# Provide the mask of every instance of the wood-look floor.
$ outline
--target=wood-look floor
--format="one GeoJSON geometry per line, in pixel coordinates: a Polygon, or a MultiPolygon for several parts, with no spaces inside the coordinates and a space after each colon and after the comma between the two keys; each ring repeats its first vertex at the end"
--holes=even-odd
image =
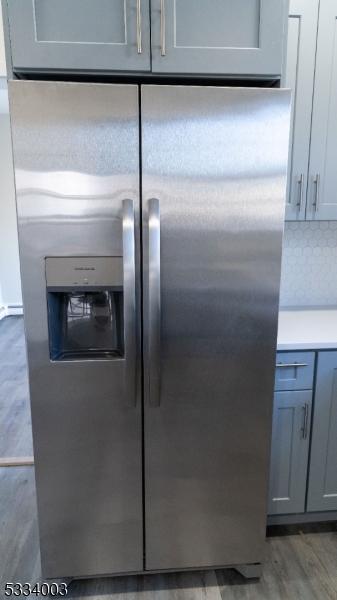
{"type": "MultiPolygon", "coordinates": [[[[76,581],[71,584],[67,598],[79,600],[279,600],[337,600],[337,524],[310,527],[304,525],[300,531],[296,528],[273,528],[266,544],[266,559],[261,580],[247,582],[233,570],[184,573],[76,581]]],[[[5,599],[4,582],[32,582],[41,581],[34,477],[34,467],[17,467],[13,468],[0,468],[0,600],[5,599]]],[[[15,429],[17,416],[18,427],[14,436],[16,442],[11,451],[17,453],[21,446],[18,438],[21,432],[29,441],[31,432],[23,432],[23,426],[28,427],[29,415],[26,396],[27,392],[24,359],[22,352],[22,319],[14,319],[5,325],[6,338],[12,345],[0,369],[1,389],[16,390],[15,380],[21,392],[1,396],[1,404],[5,402],[5,409],[0,405],[0,415],[6,415],[12,424],[5,428],[5,435],[15,429]],[[16,356],[19,363],[19,377],[15,365],[16,356]],[[11,401],[15,411],[11,417],[11,401]],[[20,417],[20,408],[24,413],[24,417],[20,417]]],[[[2,450],[7,448],[1,433],[2,450]]],[[[29,448],[27,444],[23,449],[26,454],[29,448]]],[[[2,321],[0,332],[4,330],[2,321]]],[[[0,339],[1,349],[4,342],[0,339]]]]}
{"type": "Polygon", "coordinates": [[[23,317],[10,316],[0,321],[0,449],[0,457],[24,457],[33,456],[28,383],[25,346],[24,335],[23,317]]]}

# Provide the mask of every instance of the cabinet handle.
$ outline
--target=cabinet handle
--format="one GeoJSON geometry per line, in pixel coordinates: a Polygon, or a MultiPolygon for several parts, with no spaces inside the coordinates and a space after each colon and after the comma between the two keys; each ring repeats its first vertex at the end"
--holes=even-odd
{"type": "Polygon", "coordinates": [[[296,363],[277,363],[276,366],[278,368],[282,368],[299,367],[306,367],[309,365],[306,363],[298,363],[294,362],[296,363]]]}
{"type": "Polygon", "coordinates": [[[301,428],[302,438],[303,439],[307,439],[308,435],[308,423],[309,411],[309,407],[308,403],[305,403],[302,408],[303,410],[303,423],[301,428]]]}
{"type": "Polygon", "coordinates": [[[315,178],[314,178],[313,182],[315,186],[315,193],[313,205],[314,212],[317,213],[319,205],[320,195],[320,174],[316,174],[315,178]]]}
{"type": "Polygon", "coordinates": [[[138,54],[142,54],[142,31],[141,10],[141,0],[137,0],[137,48],[138,54]]]}
{"type": "Polygon", "coordinates": [[[300,213],[302,208],[303,202],[304,174],[301,174],[297,181],[298,185],[298,200],[296,206],[297,208],[299,213],[300,213]]]}
{"type": "Polygon", "coordinates": [[[161,0],[161,18],[160,22],[161,38],[161,56],[166,56],[166,19],[165,4],[165,0],[161,0]]]}

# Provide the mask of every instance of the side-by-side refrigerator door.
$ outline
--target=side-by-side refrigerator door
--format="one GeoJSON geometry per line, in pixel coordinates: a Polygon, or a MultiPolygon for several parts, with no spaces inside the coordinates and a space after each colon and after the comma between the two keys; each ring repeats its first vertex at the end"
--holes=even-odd
{"type": "Polygon", "coordinates": [[[264,548],[273,391],[288,145],[290,93],[284,90],[192,87],[144,86],[142,90],[142,172],[144,271],[145,508],[146,569],[151,570],[236,565],[261,562],[264,548]]]}
{"type": "Polygon", "coordinates": [[[138,90],[136,86],[104,85],[16,81],[10,83],[10,92],[20,249],[29,370],[42,564],[44,577],[53,578],[90,576],[143,570],[142,489],[142,428],[140,346],[139,131],[138,90]]]}

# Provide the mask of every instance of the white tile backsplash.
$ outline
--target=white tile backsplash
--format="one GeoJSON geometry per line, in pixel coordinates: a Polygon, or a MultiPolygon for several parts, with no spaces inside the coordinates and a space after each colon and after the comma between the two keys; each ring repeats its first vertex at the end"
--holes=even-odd
{"type": "Polygon", "coordinates": [[[333,221],[325,222],[286,222],[283,252],[280,303],[281,307],[294,306],[337,306],[337,222],[333,221]]]}

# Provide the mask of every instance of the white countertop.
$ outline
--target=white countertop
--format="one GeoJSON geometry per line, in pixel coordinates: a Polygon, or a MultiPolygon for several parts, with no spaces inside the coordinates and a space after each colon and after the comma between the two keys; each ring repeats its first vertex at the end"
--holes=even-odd
{"type": "Polygon", "coordinates": [[[285,309],[280,311],[279,316],[278,341],[277,346],[278,350],[297,350],[320,349],[337,349],[337,307],[333,308],[309,308],[285,309]]]}

